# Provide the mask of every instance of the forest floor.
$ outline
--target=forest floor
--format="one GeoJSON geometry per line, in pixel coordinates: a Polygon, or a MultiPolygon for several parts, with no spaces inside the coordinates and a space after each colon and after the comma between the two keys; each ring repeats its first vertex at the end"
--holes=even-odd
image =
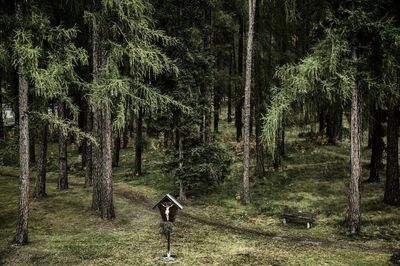
{"type": "MultiPolygon", "coordinates": [[[[341,142],[336,146],[328,146],[323,143],[311,142],[298,137],[299,129],[290,130],[287,136],[286,156],[282,169],[276,172],[269,166],[264,178],[251,180],[252,205],[244,206],[240,203],[241,179],[241,145],[234,141],[232,130],[225,123],[219,136],[232,152],[233,161],[230,175],[220,188],[208,194],[192,198],[183,204],[185,208],[179,212],[172,236],[172,249],[177,258],[175,265],[388,265],[391,253],[400,247],[400,209],[382,204],[384,182],[362,185],[362,233],[356,237],[348,235],[344,221],[347,205],[347,184],[349,177],[349,143],[341,142]],[[283,226],[280,217],[285,206],[317,212],[317,221],[314,227],[306,230],[303,226],[289,225],[283,226]]],[[[152,210],[152,206],[164,193],[177,193],[176,180],[165,172],[163,165],[168,158],[157,141],[148,143],[144,159],[144,176],[134,177],[132,168],[134,158],[132,148],[122,150],[121,166],[114,169],[114,198],[117,218],[110,222],[101,220],[90,208],[92,192],[90,188],[83,188],[83,172],[79,168],[79,159],[75,147],[71,147],[70,173],[70,189],[63,191],[56,190],[57,164],[57,149],[54,143],[49,151],[48,198],[39,201],[32,199],[30,205],[29,230],[29,244],[25,246],[11,246],[9,242],[15,233],[18,196],[18,167],[0,167],[0,264],[11,265],[162,265],[161,257],[166,252],[166,241],[159,231],[160,216],[157,210],[152,210]]],[[[363,164],[367,164],[370,151],[365,149],[363,153],[363,164]]],[[[368,170],[364,166],[363,178],[368,176],[368,170]]]]}

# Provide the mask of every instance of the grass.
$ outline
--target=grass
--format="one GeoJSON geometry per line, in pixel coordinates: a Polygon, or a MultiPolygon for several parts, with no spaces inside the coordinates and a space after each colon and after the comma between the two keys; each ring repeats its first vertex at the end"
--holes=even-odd
{"type": "MultiPolygon", "coordinates": [[[[222,186],[210,194],[191,198],[178,215],[172,238],[172,249],[177,258],[175,265],[387,265],[392,250],[399,248],[400,240],[400,209],[382,204],[383,184],[362,184],[362,233],[356,237],[349,236],[343,223],[347,206],[347,187],[349,168],[348,143],[342,142],[337,146],[319,145],[297,138],[298,130],[291,130],[287,137],[287,154],[282,171],[273,171],[269,164],[265,178],[251,179],[252,205],[244,206],[240,203],[241,183],[241,148],[233,139],[233,130],[223,123],[222,133],[219,137],[232,152],[233,161],[230,175],[222,186]],[[315,211],[317,215],[317,226],[307,230],[302,226],[282,226],[279,216],[285,206],[315,211]]],[[[0,260],[0,264],[11,265],[164,265],[160,258],[165,252],[165,239],[159,232],[159,214],[151,206],[166,192],[177,193],[176,181],[163,172],[162,163],[167,159],[156,141],[150,143],[144,159],[145,174],[140,177],[132,176],[133,157],[132,148],[121,151],[121,167],[114,169],[114,195],[117,218],[110,222],[101,220],[90,210],[91,198],[91,189],[83,188],[83,174],[79,168],[79,159],[75,148],[71,147],[71,166],[70,189],[63,191],[56,190],[56,145],[50,146],[52,157],[49,168],[48,198],[40,201],[32,199],[30,205],[29,232],[29,245],[17,247],[8,245],[15,231],[18,196],[18,170],[14,167],[0,167],[0,260]]],[[[368,151],[363,151],[364,163],[368,161],[368,151]]],[[[368,172],[364,169],[363,176],[367,177],[368,172]]]]}

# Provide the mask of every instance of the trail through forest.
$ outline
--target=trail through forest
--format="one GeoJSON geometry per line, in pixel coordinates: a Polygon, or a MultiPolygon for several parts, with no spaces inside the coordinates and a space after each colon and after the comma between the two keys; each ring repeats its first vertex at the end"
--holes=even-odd
{"type": "MultiPolygon", "coordinates": [[[[318,238],[292,237],[294,236],[281,235],[271,232],[262,231],[226,224],[197,216],[183,210],[178,215],[184,217],[181,219],[185,219],[190,223],[195,223],[199,225],[208,225],[219,231],[238,235],[252,239],[253,238],[264,238],[277,241],[281,241],[293,245],[316,246],[321,246],[345,249],[351,249],[355,251],[365,251],[390,254],[397,250],[383,247],[373,247],[366,244],[341,241],[333,241],[328,239],[318,238]]],[[[143,208],[152,208],[152,204],[157,200],[148,198],[137,191],[131,190],[118,189],[114,192],[119,196],[124,198],[132,203],[136,204],[143,205],[143,208]]]]}

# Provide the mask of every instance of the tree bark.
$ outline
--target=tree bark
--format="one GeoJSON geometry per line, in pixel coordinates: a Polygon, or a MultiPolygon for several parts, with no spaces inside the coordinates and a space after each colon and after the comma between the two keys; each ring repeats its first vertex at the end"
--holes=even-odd
{"type": "Polygon", "coordinates": [[[276,145],[274,158],[273,165],[275,170],[277,170],[281,168],[282,164],[282,159],[284,148],[284,136],[283,125],[280,125],[277,131],[276,137],[275,144],[276,145]]]}
{"type": "Polygon", "coordinates": [[[39,147],[40,147],[39,155],[38,168],[38,174],[36,184],[35,198],[40,199],[41,199],[47,196],[46,191],[46,175],[47,153],[47,147],[48,125],[46,122],[42,127],[39,147]]]}
{"type": "MultiPolygon", "coordinates": [[[[83,112],[80,113],[79,118],[79,128],[80,128],[86,133],[88,133],[87,126],[88,128],[87,121],[87,116],[89,115],[88,110],[89,110],[86,104],[82,104],[80,105],[83,111],[83,112]]],[[[79,151],[81,154],[81,164],[82,170],[85,170],[86,165],[87,147],[89,144],[87,139],[83,139],[80,146],[79,147],[79,151]]]]}
{"type": "MultiPolygon", "coordinates": [[[[179,145],[178,146],[179,164],[179,170],[182,171],[183,165],[183,138],[182,134],[180,130],[178,130],[178,141],[179,145]]],[[[186,191],[183,180],[179,180],[179,186],[180,184],[179,193],[179,200],[184,201],[188,200],[187,199],[186,191]]],[[[180,121],[180,118],[179,119],[180,121]]]]}
{"type": "Polygon", "coordinates": [[[142,175],[142,163],[143,143],[143,111],[142,107],[139,107],[138,113],[137,126],[135,144],[135,175],[139,176],[142,175]]]}
{"type": "Polygon", "coordinates": [[[322,106],[319,112],[319,134],[321,134],[322,135],[324,131],[326,126],[325,121],[326,123],[325,118],[325,111],[323,107],[322,106]]]}
{"type": "MultiPolygon", "coordinates": [[[[86,152],[85,167],[85,187],[89,187],[93,185],[93,155],[92,157],[93,151],[93,144],[89,141],[87,139],[86,143],[86,147],[85,152],[86,152]]],[[[93,114],[90,107],[88,105],[87,110],[86,120],[85,127],[85,132],[89,134],[93,134],[93,114]]]]}
{"type": "Polygon", "coordinates": [[[259,32],[262,26],[261,25],[260,17],[261,15],[260,3],[259,0],[256,4],[255,23],[255,43],[256,51],[255,68],[254,75],[255,73],[254,84],[255,92],[254,103],[254,115],[255,123],[256,157],[255,176],[260,177],[264,176],[265,172],[264,163],[264,146],[261,141],[262,129],[262,114],[264,111],[263,105],[264,97],[264,93],[263,89],[264,85],[264,82],[262,78],[261,53],[261,37],[259,32]]]}
{"type": "Polygon", "coordinates": [[[93,147],[95,158],[93,184],[93,201],[92,206],[95,211],[100,211],[100,215],[102,218],[107,220],[115,218],[115,212],[113,202],[112,168],[111,135],[111,119],[109,107],[107,106],[101,109],[97,108],[94,111],[94,128],[96,131],[96,137],[99,145],[93,147]]]}
{"type": "Polygon", "coordinates": [[[399,115],[399,106],[397,105],[390,104],[388,111],[387,137],[387,165],[386,180],[384,198],[384,203],[391,205],[398,205],[400,202],[399,173],[398,154],[398,133],[399,123],[398,119],[399,115]]]}
{"type": "MultiPolygon", "coordinates": [[[[18,211],[17,226],[16,234],[13,241],[15,244],[22,245],[28,243],[28,222],[29,200],[29,127],[28,104],[28,82],[25,69],[22,65],[17,67],[18,77],[18,86],[19,108],[19,146],[20,168],[20,190],[18,211]]],[[[22,3],[20,1],[16,1],[16,15],[17,21],[21,21],[22,12],[21,7],[22,3]]]]}
{"type": "Polygon", "coordinates": [[[239,142],[242,137],[242,132],[243,124],[242,119],[243,97],[242,92],[238,89],[242,87],[242,81],[241,81],[243,74],[243,60],[244,48],[243,44],[244,40],[244,23],[243,14],[239,14],[239,34],[238,57],[238,74],[240,81],[240,85],[236,86],[235,99],[236,97],[235,110],[235,115],[236,137],[236,141],[239,142]]]}
{"type": "MultiPolygon", "coordinates": [[[[67,140],[66,135],[63,129],[60,128],[59,133],[59,176],[58,189],[62,190],[67,189],[68,189],[68,180],[67,159],[67,140]]],[[[59,119],[65,119],[65,106],[63,103],[59,103],[57,108],[58,112],[58,115],[59,119]]]]}
{"type": "Polygon", "coordinates": [[[265,172],[264,163],[264,145],[263,145],[261,140],[262,130],[262,125],[261,116],[262,112],[260,111],[262,107],[261,106],[262,103],[260,103],[261,99],[261,97],[259,101],[259,99],[255,100],[259,103],[256,103],[255,112],[255,119],[256,146],[256,159],[255,176],[260,177],[264,176],[265,172]]]}
{"type": "Polygon", "coordinates": [[[104,219],[110,219],[115,218],[115,212],[113,202],[113,194],[112,171],[112,153],[111,148],[112,144],[111,139],[111,117],[109,107],[108,107],[101,111],[101,120],[102,126],[101,131],[102,139],[101,137],[102,147],[101,151],[102,155],[102,164],[101,201],[101,217],[104,219]]]}
{"type": "Polygon", "coordinates": [[[218,133],[219,131],[219,120],[220,104],[221,100],[220,98],[220,94],[217,88],[214,88],[214,133],[218,133]]]}
{"type": "Polygon", "coordinates": [[[3,89],[2,91],[3,77],[4,71],[1,71],[0,74],[0,140],[5,140],[4,122],[3,117],[3,89]]]}
{"type": "Polygon", "coordinates": [[[92,181],[93,185],[92,206],[93,211],[99,211],[101,208],[101,176],[102,174],[101,163],[102,158],[100,152],[101,154],[101,138],[99,126],[99,111],[93,108],[93,113],[92,120],[93,118],[92,127],[92,133],[98,144],[92,146],[92,181]]]}
{"type": "Polygon", "coordinates": [[[379,108],[371,112],[373,113],[371,114],[372,118],[372,122],[373,126],[372,125],[371,146],[372,150],[370,162],[370,173],[369,178],[367,182],[380,182],[380,171],[383,168],[382,157],[384,149],[384,144],[383,139],[384,133],[384,129],[382,125],[382,110],[379,108]]]}
{"type": "MultiPolygon", "coordinates": [[[[36,163],[35,148],[35,131],[32,127],[32,129],[30,129],[30,135],[29,147],[30,159],[30,163],[36,163]]],[[[28,104],[29,106],[29,103],[28,104]]]]}
{"type": "MultiPolygon", "coordinates": [[[[100,218],[109,220],[115,218],[115,211],[113,203],[112,161],[111,121],[110,107],[106,101],[102,106],[94,106],[93,111],[93,134],[97,141],[97,145],[92,145],[93,165],[93,191],[92,206],[93,210],[100,212],[100,218]]],[[[106,63],[106,53],[102,45],[102,40],[105,40],[107,35],[107,29],[102,20],[97,27],[92,27],[92,66],[93,82],[97,83],[100,75],[100,71],[106,63]]],[[[96,1],[93,8],[95,11],[102,8],[100,1],[96,1]]],[[[110,97],[109,95],[105,95],[102,97],[110,97]]]]}
{"type": "MultiPolygon", "coordinates": [[[[360,192],[361,166],[361,137],[362,101],[362,96],[361,89],[358,79],[354,80],[352,85],[351,100],[351,175],[350,184],[349,205],[348,222],[349,220],[350,232],[351,234],[355,234],[359,233],[360,229],[360,222],[361,218],[360,207],[360,199],[361,197],[360,192]]],[[[357,54],[355,48],[353,51],[353,60],[356,61],[357,59],[357,54]]]]}
{"type": "Polygon", "coordinates": [[[336,128],[337,124],[337,118],[336,120],[337,113],[336,109],[333,103],[329,108],[327,116],[326,131],[327,139],[327,143],[331,145],[336,145],[336,140],[337,132],[336,128]]]}
{"type": "MultiPolygon", "coordinates": [[[[213,80],[213,66],[209,66],[211,79],[205,82],[204,87],[204,92],[205,104],[204,113],[203,144],[209,144],[212,139],[212,128],[211,130],[212,122],[212,112],[213,108],[212,103],[212,99],[214,87],[213,80]]],[[[212,33],[213,35],[212,28],[212,7],[207,5],[205,12],[205,19],[211,29],[208,34],[204,44],[205,48],[209,55],[212,55],[212,44],[213,40],[212,33]]]]}
{"type": "Polygon", "coordinates": [[[233,44],[230,58],[229,73],[228,95],[227,110],[227,122],[230,123],[232,122],[232,79],[234,71],[233,70],[235,65],[234,62],[235,61],[234,54],[234,48],[235,50],[234,43],[234,36],[233,39],[233,44]]]}
{"type": "Polygon", "coordinates": [[[121,142],[121,135],[119,131],[118,130],[114,145],[115,147],[114,151],[115,149],[113,164],[114,167],[119,167],[120,156],[121,142]]]}
{"type": "Polygon", "coordinates": [[[244,103],[244,113],[243,117],[244,125],[243,164],[243,198],[242,200],[244,204],[250,204],[249,178],[249,164],[250,158],[249,154],[250,150],[250,111],[251,92],[252,70],[253,41],[254,33],[254,18],[256,6],[256,0],[248,0],[249,8],[249,24],[247,46],[246,69],[246,73],[245,90],[244,94],[245,98],[244,103]]]}
{"type": "Polygon", "coordinates": [[[129,141],[129,128],[130,130],[128,115],[128,106],[127,104],[125,112],[125,116],[126,122],[125,120],[125,125],[123,133],[123,149],[126,149],[128,147],[129,141]]]}

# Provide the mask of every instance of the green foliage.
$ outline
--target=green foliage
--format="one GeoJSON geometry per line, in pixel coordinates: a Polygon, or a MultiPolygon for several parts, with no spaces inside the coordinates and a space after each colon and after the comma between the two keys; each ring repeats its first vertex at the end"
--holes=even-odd
{"type": "Polygon", "coordinates": [[[172,233],[173,229],[173,223],[171,222],[161,222],[160,225],[160,233],[164,235],[166,237],[170,234],[172,233]]]}
{"type": "Polygon", "coordinates": [[[323,37],[314,45],[312,52],[295,64],[288,64],[278,68],[275,73],[278,83],[272,91],[271,103],[263,119],[263,131],[262,138],[264,143],[268,145],[269,150],[274,154],[276,135],[282,121],[283,115],[287,115],[296,105],[315,105],[316,101],[327,103],[332,102],[343,106],[350,99],[351,85],[356,80],[362,80],[363,90],[377,100],[378,104],[383,105],[388,94],[396,100],[398,96],[397,83],[398,64],[399,42],[400,32],[393,19],[386,14],[382,15],[380,9],[367,1],[357,1],[362,5],[355,5],[345,1],[335,13],[328,10],[327,16],[323,22],[323,37]],[[382,53],[382,63],[376,62],[375,53],[382,53]],[[355,61],[351,55],[353,50],[357,51],[358,57],[355,61]],[[377,77],[376,68],[381,69],[385,74],[377,77]],[[374,46],[378,46],[378,51],[374,51],[374,46]]]}
{"type": "Polygon", "coordinates": [[[302,103],[315,100],[310,96],[319,94],[323,97],[329,100],[333,100],[338,94],[344,102],[349,98],[352,79],[354,80],[355,71],[353,65],[349,64],[349,47],[347,41],[340,35],[330,30],[327,30],[327,36],[313,50],[313,52],[296,64],[287,64],[277,69],[275,76],[280,80],[280,86],[272,88],[272,96],[270,105],[263,119],[263,131],[262,138],[265,144],[267,144],[272,154],[274,153],[277,130],[281,125],[283,115],[289,112],[294,103],[298,102],[302,103]]]}
{"type": "Polygon", "coordinates": [[[64,103],[73,117],[73,121],[62,121],[51,115],[44,113],[42,114],[33,112],[41,119],[60,129],[73,134],[79,140],[83,137],[93,139],[84,133],[76,126],[80,110],[71,97],[70,91],[72,86],[82,89],[84,85],[76,72],[76,67],[80,65],[88,65],[88,58],[85,50],[76,46],[75,42],[78,32],[77,28],[65,28],[59,25],[53,26],[48,17],[38,9],[34,7],[29,15],[23,17],[22,26],[16,30],[12,40],[13,62],[14,66],[19,68],[19,70],[30,82],[31,91],[38,101],[41,101],[40,109],[47,109],[46,103],[55,102],[64,103]]]}
{"type": "Polygon", "coordinates": [[[91,27],[93,31],[107,30],[107,36],[95,41],[100,43],[100,49],[107,51],[107,55],[104,59],[105,63],[101,68],[98,76],[88,87],[88,98],[91,105],[95,107],[110,107],[114,114],[113,127],[116,131],[124,128],[126,124],[125,114],[127,109],[136,113],[140,107],[149,115],[160,111],[165,112],[172,108],[178,108],[187,113],[188,108],[172,98],[161,93],[159,89],[151,84],[152,80],[163,74],[178,75],[179,71],[174,60],[170,59],[162,50],[176,44],[176,40],[168,36],[163,32],[154,28],[152,14],[152,6],[148,1],[138,0],[130,0],[120,1],[108,0],[101,2],[101,7],[97,10],[85,11],[85,20],[91,27]]]}
{"type": "Polygon", "coordinates": [[[19,159],[19,144],[16,138],[11,140],[7,141],[0,141],[0,165],[18,165],[19,159]]]}
{"type": "Polygon", "coordinates": [[[228,151],[220,144],[216,142],[208,144],[203,144],[194,139],[185,139],[184,146],[183,161],[183,167],[180,169],[178,165],[180,160],[176,160],[169,163],[168,166],[172,168],[171,174],[178,180],[183,182],[185,189],[189,195],[198,195],[211,192],[220,186],[228,175],[230,170],[231,158],[228,151]]]}
{"type": "Polygon", "coordinates": [[[0,62],[4,65],[6,65],[7,57],[7,50],[5,46],[5,45],[0,43],[0,62]]]}
{"type": "Polygon", "coordinates": [[[56,116],[51,114],[46,113],[32,112],[33,115],[44,123],[48,123],[51,129],[55,129],[60,130],[66,135],[70,135],[74,136],[77,143],[81,143],[81,140],[85,139],[96,145],[97,145],[96,139],[90,134],[87,133],[82,131],[77,125],[75,121],[71,121],[67,119],[60,119],[56,116]]]}

